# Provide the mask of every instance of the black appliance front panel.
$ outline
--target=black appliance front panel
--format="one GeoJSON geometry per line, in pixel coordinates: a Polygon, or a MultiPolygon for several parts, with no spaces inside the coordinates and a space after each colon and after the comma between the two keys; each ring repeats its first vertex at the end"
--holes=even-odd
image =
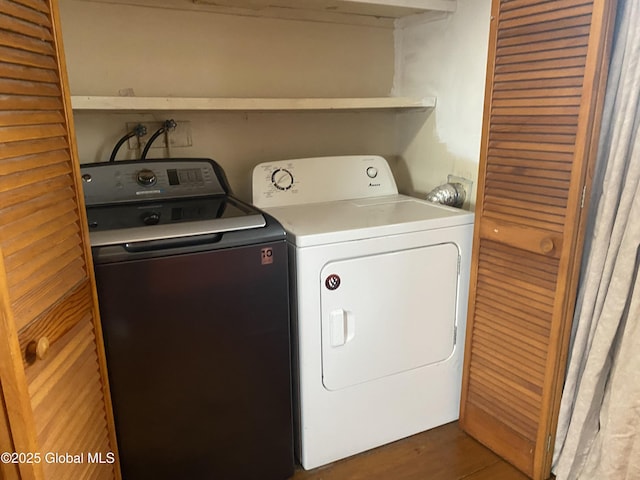
{"type": "Polygon", "coordinates": [[[293,463],[287,261],[286,243],[281,241],[211,251],[95,265],[95,271],[123,476],[125,480],[166,479],[284,480],[293,474],[293,463]]]}

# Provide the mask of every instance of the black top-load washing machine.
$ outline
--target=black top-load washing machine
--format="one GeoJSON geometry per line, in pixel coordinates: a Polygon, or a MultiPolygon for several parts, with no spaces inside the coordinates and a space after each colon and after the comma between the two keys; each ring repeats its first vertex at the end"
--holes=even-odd
{"type": "Polygon", "coordinates": [[[157,160],[108,162],[81,166],[85,196],[123,479],[239,479],[284,480],[293,473],[293,464],[287,258],[284,229],[272,218],[233,197],[221,168],[210,159],[165,159],[157,160]]]}

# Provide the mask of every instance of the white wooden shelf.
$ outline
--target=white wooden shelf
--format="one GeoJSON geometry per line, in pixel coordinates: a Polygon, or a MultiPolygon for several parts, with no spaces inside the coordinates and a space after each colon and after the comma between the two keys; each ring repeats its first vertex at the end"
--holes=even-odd
{"type": "Polygon", "coordinates": [[[82,0],[92,2],[133,5],[156,8],[173,9],[251,16],[356,24],[364,24],[393,27],[393,20],[418,14],[429,16],[438,16],[455,11],[458,0],[315,0],[311,1],[293,0],[82,0]]]}
{"type": "Polygon", "coordinates": [[[435,107],[436,101],[435,97],[419,98],[395,97],[360,98],[228,98],[154,97],[100,96],[71,96],[72,108],[77,111],[140,111],[250,111],[257,112],[294,111],[341,111],[386,110],[396,111],[415,110],[423,110],[435,107]]]}

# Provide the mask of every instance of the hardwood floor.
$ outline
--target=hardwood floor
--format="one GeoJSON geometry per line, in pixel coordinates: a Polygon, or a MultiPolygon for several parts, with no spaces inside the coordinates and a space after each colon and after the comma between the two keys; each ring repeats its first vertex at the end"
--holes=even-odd
{"type": "Polygon", "coordinates": [[[456,421],[443,426],[343,460],[310,471],[298,470],[290,480],[482,480],[528,480],[526,476],[460,430],[456,421]]]}

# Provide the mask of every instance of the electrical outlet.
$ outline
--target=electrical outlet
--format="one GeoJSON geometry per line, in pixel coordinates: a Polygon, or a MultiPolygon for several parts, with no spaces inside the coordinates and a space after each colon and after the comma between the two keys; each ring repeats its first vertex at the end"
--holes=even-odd
{"type": "MultiPolygon", "coordinates": [[[[176,128],[160,135],[152,144],[151,149],[167,147],[167,137],[169,142],[169,148],[180,147],[188,147],[193,145],[192,141],[191,124],[189,121],[176,121],[176,128]]],[[[133,137],[128,140],[128,150],[143,149],[148,141],[154,133],[164,125],[164,121],[143,121],[141,122],[128,122],[126,125],[127,131],[132,131],[139,123],[147,127],[147,134],[139,138],[133,137]]]]}

